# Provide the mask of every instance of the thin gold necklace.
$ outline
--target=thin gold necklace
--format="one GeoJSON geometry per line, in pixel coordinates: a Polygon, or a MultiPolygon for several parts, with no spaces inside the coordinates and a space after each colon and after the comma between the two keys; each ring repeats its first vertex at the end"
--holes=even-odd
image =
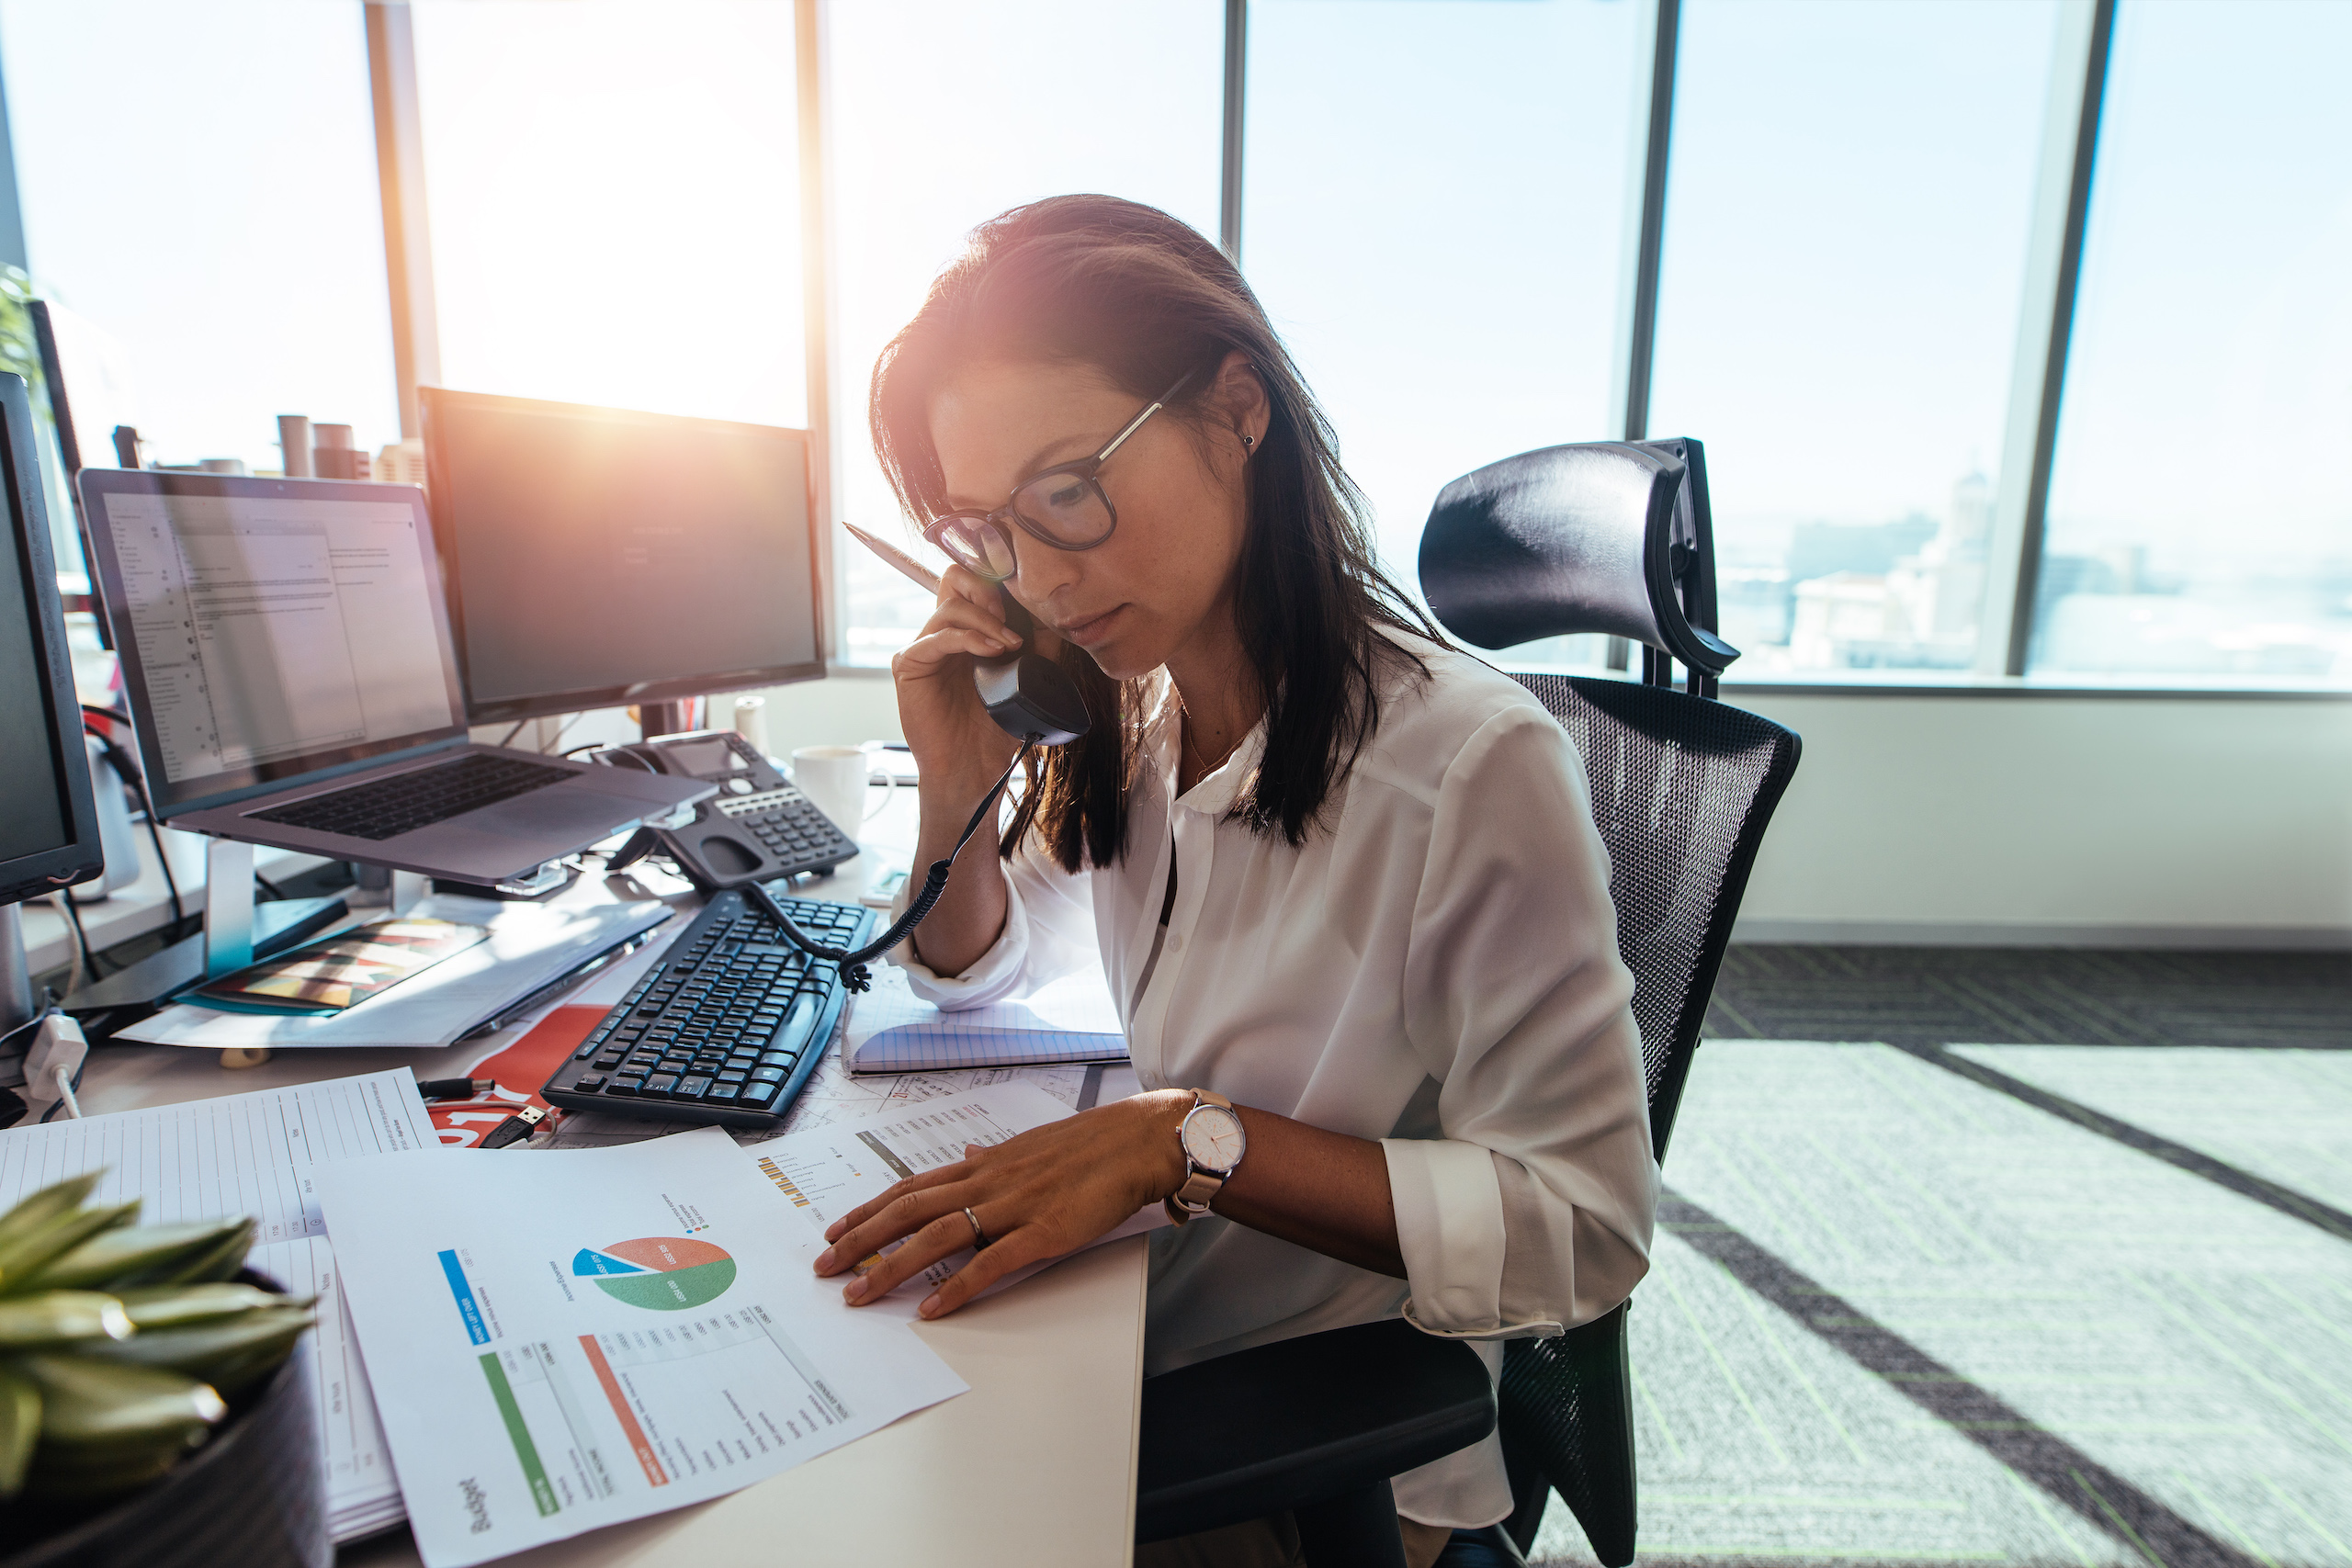
{"type": "Polygon", "coordinates": [[[1180,701],[1180,739],[1184,750],[1190,756],[1199,770],[1197,777],[1205,777],[1227,760],[1238,746],[1238,738],[1220,753],[1214,763],[1205,760],[1192,737],[1189,711],[1180,701]]]}

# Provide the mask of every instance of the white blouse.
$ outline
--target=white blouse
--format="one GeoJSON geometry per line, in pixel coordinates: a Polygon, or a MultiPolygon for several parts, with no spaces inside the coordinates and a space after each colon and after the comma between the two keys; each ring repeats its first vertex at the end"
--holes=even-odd
{"type": "MultiPolygon", "coordinates": [[[[1132,1061],[1146,1089],[1205,1087],[1248,1105],[1384,1145],[1407,1280],[1374,1274],[1210,1214],[1152,1235],[1146,1375],[1273,1340],[1403,1314],[1422,1331],[1470,1339],[1498,1372],[1501,1339],[1554,1334],[1616,1306],[1645,1273],[1657,1193],[1629,973],[1618,956],[1606,855],[1592,822],[1582,766],[1561,726],[1519,683],[1467,656],[1415,641],[1431,679],[1397,681],[1383,694],[1380,724],[1306,844],[1296,848],[1227,818],[1263,752],[1262,724],[1219,769],[1178,796],[1179,713],[1163,690],[1129,802],[1128,853],[1114,865],[1068,874],[1026,842],[1008,863],[1009,916],[998,942],[958,977],[938,976],[899,948],[913,990],[947,1009],[986,1005],[1099,960],[1124,1012],[1132,1061]],[[1172,854],[1178,875],[1174,907],[1160,928],[1172,854]]],[[[1427,1524],[1476,1529],[1510,1512],[1498,1438],[1396,1479],[1399,1511],[1427,1524]]]]}

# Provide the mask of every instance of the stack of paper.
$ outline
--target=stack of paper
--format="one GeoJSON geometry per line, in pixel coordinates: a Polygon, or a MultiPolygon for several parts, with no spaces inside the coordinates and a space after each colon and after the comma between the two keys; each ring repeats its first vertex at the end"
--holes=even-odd
{"type": "Polygon", "coordinates": [[[319,1424],[324,1444],[331,1529],[342,1542],[396,1524],[402,1513],[401,1498],[351,1327],[334,1258],[312,1188],[317,1173],[356,1156],[438,1148],[410,1070],[396,1071],[0,1131],[0,1210],[46,1185],[100,1168],[107,1170],[92,1201],[102,1203],[141,1198],[141,1223],[164,1224],[252,1213],[261,1222],[248,1264],[296,1292],[318,1294],[318,1330],[301,1341],[301,1353],[313,1356],[319,1424]]]}
{"type": "Polygon", "coordinates": [[[788,1196],[719,1130],[707,1128],[625,1147],[525,1154],[458,1150],[348,1162],[319,1172],[320,1194],[344,1256],[352,1307],[374,1376],[420,1552],[429,1568],[455,1568],[731,1492],[818,1456],[967,1387],[898,1314],[844,1307],[836,1283],[813,1276],[820,1235],[794,1220],[788,1196]]]}
{"type": "Polygon", "coordinates": [[[585,961],[669,919],[672,908],[660,901],[543,906],[441,895],[420,900],[410,916],[489,927],[490,938],[330,1018],[293,1017],[223,1011],[190,1005],[170,1007],[118,1032],[123,1040],[206,1048],[258,1048],[389,1046],[431,1048],[449,1044],[517,1002],[564,977],[585,961]]]}

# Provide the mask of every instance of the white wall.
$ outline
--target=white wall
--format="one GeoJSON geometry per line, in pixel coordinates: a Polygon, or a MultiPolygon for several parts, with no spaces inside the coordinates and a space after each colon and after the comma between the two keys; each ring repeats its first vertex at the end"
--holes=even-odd
{"type": "MultiPolygon", "coordinates": [[[[1743,907],[1742,940],[2352,947],[2352,702],[2331,700],[2003,695],[1727,694],[1727,698],[1799,731],[1804,756],[1764,845],[1743,907]]],[[[771,747],[902,738],[888,682],[876,674],[840,676],[767,693],[771,747]]]]}
{"type": "Polygon", "coordinates": [[[1727,697],[1796,730],[1805,739],[1802,763],[1764,844],[1743,909],[1743,939],[2327,946],[2352,945],[2352,702],[2294,699],[1813,694],[1742,696],[1727,697]]]}

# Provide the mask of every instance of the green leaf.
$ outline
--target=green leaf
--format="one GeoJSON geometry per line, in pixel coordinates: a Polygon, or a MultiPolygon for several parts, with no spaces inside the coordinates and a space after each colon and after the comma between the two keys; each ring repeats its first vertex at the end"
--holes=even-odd
{"type": "Polygon", "coordinates": [[[214,1283],[142,1287],[117,1292],[132,1324],[143,1333],[239,1314],[257,1309],[307,1308],[316,1297],[296,1298],[234,1281],[214,1283]]]}
{"type": "Polygon", "coordinates": [[[172,1371],[209,1382],[222,1393],[233,1393],[254,1379],[275,1370],[314,1320],[309,1307],[253,1310],[233,1317],[186,1327],[141,1332],[128,1339],[91,1345],[81,1351],[82,1356],[120,1365],[144,1366],[172,1371]]]}
{"type": "Polygon", "coordinates": [[[85,1209],[60,1216],[6,1244],[0,1244],[0,1295],[13,1295],[34,1287],[45,1267],[85,1244],[90,1237],[128,1224],[136,1216],[141,1201],[135,1198],[123,1204],[85,1209]]]}
{"type": "Polygon", "coordinates": [[[119,1289],[162,1282],[177,1268],[209,1254],[251,1223],[242,1218],[113,1230],[90,1239],[25,1281],[28,1289],[119,1289]]]}
{"type": "Polygon", "coordinates": [[[93,1292],[56,1291],[0,1302],[0,1351],[16,1351],[61,1346],[78,1341],[127,1339],[133,1332],[133,1323],[121,1303],[111,1295],[93,1292]]]}
{"type": "Polygon", "coordinates": [[[97,1185],[103,1172],[93,1172],[58,1183],[29,1195],[0,1217],[0,1247],[6,1247],[21,1236],[45,1225],[61,1215],[79,1209],[97,1185]]]}
{"type": "MultiPolygon", "coordinates": [[[[110,1451],[130,1453],[173,1443],[190,1447],[226,1415],[226,1404],[211,1386],[178,1373],[154,1368],[118,1365],[92,1357],[45,1354],[24,1357],[17,1365],[37,1384],[42,1397],[41,1446],[45,1459],[50,1450],[80,1450],[82,1459],[94,1461],[110,1451]]],[[[59,1460],[74,1460],[73,1452],[60,1452],[59,1460]]]]}
{"type": "Polygon", "coordinates": [[[30,1382],[4,1366],[0,1366],[0,1500],[14,1497],[20,1491],[38,1440],[40,1424],[41,1400],[39,1391],[30,1382]]]}
{"type": "Polygon", "coordinates": [[[153,1271],[154,1283],[189,1283],[229,1280],[239,1272],[250,1249],[257,1223],[250,1217],[225,1226],[220,1241],[211,1247],[190,1255],[167,1268],[153,1271]]]}

